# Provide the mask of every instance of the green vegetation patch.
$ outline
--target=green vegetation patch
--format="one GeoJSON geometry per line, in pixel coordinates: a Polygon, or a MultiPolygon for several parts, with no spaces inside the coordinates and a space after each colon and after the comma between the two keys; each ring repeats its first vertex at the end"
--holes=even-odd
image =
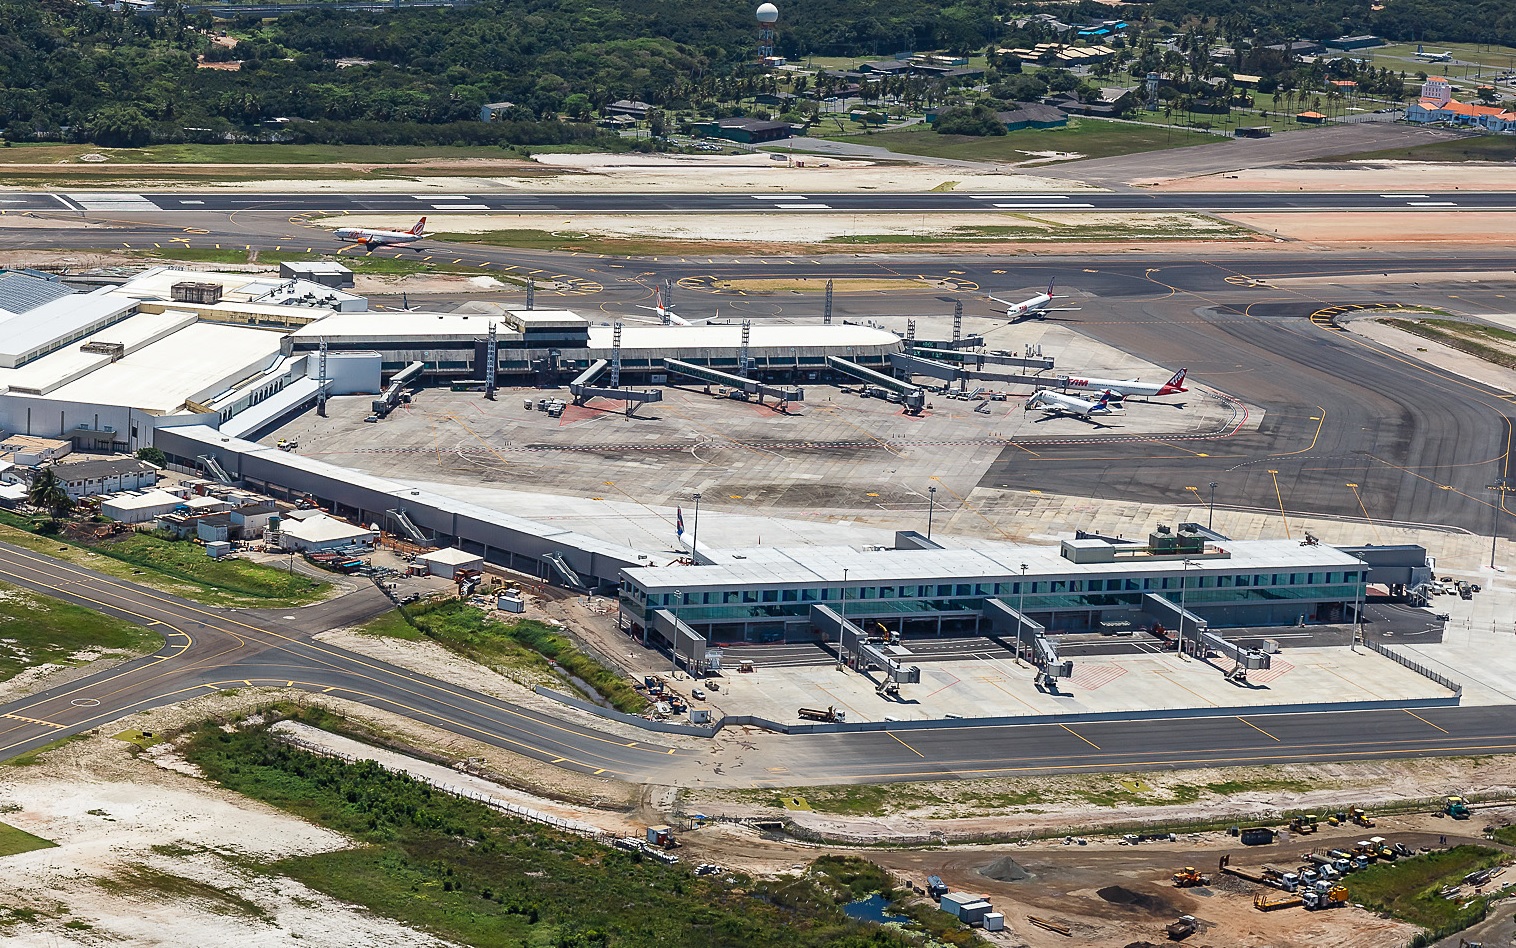
{"type": "Polygon", "coordinates": [[[277,740],[264,726],[227,732],[213,722],[193,730],[185,755],[224,786],[358,839],[357,848],[281,860],[270,868],[325,893],[463,944],[483,946],[708,946],[712,948],[782,945],[798,948],[889,948],[919,944],[917,937],[848,920],[838,904],[858,889],[888,882],[881,869],[839,861],[816,874],[769,884],[734,872],[696,878],[685,865],[672,866],[546,827],[513,819],[474,802],[446,795],[404,774],[385,771],[370,761],[354,763],[312,755],[277,740]]]}
{"type": "Polygon", "coordinates": [[[139,729],[129,729],[112,735],[113,739],[136,745],[138,747],[144,749],[154,746],[162,742],[164,738],[157,732],[146,733],[139,729]]]}
{"type": "Polygon", "coordinates": [[[1461,883],[1466,875],[1481,869],[1497,866],[1509,859],[1507,854],[1486,847],[1463,845],[1447,850],[1376,864],[1353,874],[1347,884],[1354,902],[1426,928],[1434,938],[1464,929],[1485,917],[1488,896],[1475,896],[1467,886],[1451,900],[1438,894],[1444,887],[1461,883]]]}
{"type": "Polygon", "coordinates": [[[1516,368],[1516,332],[1490,325],[1447,319],[1386,319],[1385,323],[1403,331],[1440,343],[1493,364],[1508,368],[1516,368]]]}
{"type": "Polygon", "coordinates": [[[215,561],[206,556],[203,547],[188,541],[178,541],[146,534],[132,536],[145,538],[112,550],[105,547],[123,540],[99,540],[76,529],[63,536],[57,535],[56,526],[45,517],[26,517],[0,509],[0,540],[91,570],[126,579],[212,605],[240,607],[270,607],[302,604],[323,598],[330,586],[270,565],[239,560],[215,561]],[[278,599],[278,588],[301,591],[288,599],[278,599]],[[223,569],[200,573],[219,564],[223,569]],[[180,560],[187,564],[182,570],[175,566],[180,560]]]}
{"type": "Polygon", "coordinates": [[[302,574],[240,559],[212,559],[202,546],[146,533],[133,533],[103,542],[94,548],[97,552],[140,568],[149,569],[201,586],[210,592],[212,599],[223,599],[229,595],[238,599],[298,605],[320,600],[330,586],[302,574]]]}
{"type": "Polygon", "coordinates": [[[100,652],[130,655],[151,653],[163,645],[161,636],[140,626],[75,605],[0,583],[0,680],[9,680],[24,669],[47,663],[63,665],[84,663],[92,659],[77,656],[100,652]]]}
{"type": "Polygon", "coordinates": [[[119,871],[111,877],[99,880],[98,884],[109,891],[133,901],[159,902],[165,900],[194,902],[215,914],[267,920],[269,913],[260,905],[221,887],[144,865],[134,865],[119,871]]]}
{"type": "Polygon", "coordinates": [[[958,159],[1010,162],[1028,161],[1038,157],[1031,152],[1055,152],[1076,153],[1085,158],[1107,157],[1224,141],[1218,136],[1163,127],[1076,118],[1063,128],[1018,130],[1002,136],[982,137],[938,134],[926,126],[847,137],[839,140],[859,144],[883,147],[899,153],[958,159]]]}
{"type": "Polygon", "coordinates": [[[1516,159],[1516,139],[1510,136],[1486,134],[1396,148],[1315,160],[1322,162],[1388,160],[1434,162],[1456,162],[1473,161],[1510,162],[1516,159]]]}
{"type": "Polygon", "coordinates": [[[57,846],[55,842],[39,837],[4,823],[0,823],[0,857],[4,857],[46,848],[53,848],[57,846]]]}
{"type": "MultiPolygon", "coordinates": [[[[407,625],[422,635],[480,664],[557,675],[558,670],[588,685],[620,711],[637,714],[646,707],[646,701],[628,681],[577,649],[569,638],[550,625],[532,620],[520,620],[508,623],[489,618],[484,611],[454,598],[405,606],[396,611],[407,625]]],[[[395,612],[382,616],[365,626],[366,633],[385,635],[397,630],[395,612]]],[[[415,638],[414,634],[401,633],[400,638],[415,638]]]]}

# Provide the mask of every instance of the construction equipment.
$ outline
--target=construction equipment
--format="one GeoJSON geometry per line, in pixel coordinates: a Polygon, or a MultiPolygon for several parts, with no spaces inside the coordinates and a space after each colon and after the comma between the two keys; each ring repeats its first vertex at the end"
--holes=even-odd
{"type": "Polygon", "coordinates": [[[1180,888],[1209,885],[1211,879],[1193,867],[1184,867],[1174,873],[1172,877],[1174,885],[1180,888]]]}
{"type": "Polygon", "coordinates": [[[1456,820],[1465,820],[1470,818],[1471,810],[1462,796],[1447,796],[1444,808],[1444,813],[1456,820]]]}
{"type": "Polygon", "coordinates": [[[1181,940],[1198,931],[1198,922],[1192,915],[1180,916],[1175,922],[1169,924],[1166,928],[1167,935],[1172,940],[1181,940]]]}
{"type": "Polygon", "coordinates": [[[1256,909],[1266,912],[1286,908],[1299,906],[1303,904],[1302,896],[1294,895],[1287,896],[1273,900],[1263,893],[1256,893],[1254,899],[1254,905],[1256,909]]]}
{"type": "Polygon", "coordinates": [[[1313,815],[1299,816],[1292,818],[1289,824],[1289,829],[1293,832],[1301,834],[1308,834],[1317,833],[1319,826],[1319,820],[1317,816],[1313,815]]]}
{"type": "Polygon", "coordinates": [[[1389,844],[1385,837],[1370,837],[1369,843],[1374,849],[1380,859],[1392,861],[1398,858],[1398,854],[1389,844]]]}
{"type": "Polygon", "coordinates": [[[1364,809],[1360,807],[1351,807],[1348,812],[1348,820],[1356,824],[1367,828],[1371,828],[1375,826],[1375,822],[1369,817],[1364,809]]]}
{"type": "Polygon", "coordinates": [[[1302,893],[1301,901],[1305,909],[1310,910],[1326,909],[1343,905],[1347,903],[1349,898],[1349,892],[1345,886],[1324,883],[1302,893]]]}
{"type": "Polygon", "coordinates": [[[805,708],[798,709],[798,715],[800,719],[833,723],[846,722],[846,713],[832,705],[824,710],[805,708]]]}
{"type": "Polygon", "coordinates": [[[949,887],[945,884],[939,876],[932,875],[927,878],[927,893],[933,900],[938,899],[949,891],[949,887]]]}

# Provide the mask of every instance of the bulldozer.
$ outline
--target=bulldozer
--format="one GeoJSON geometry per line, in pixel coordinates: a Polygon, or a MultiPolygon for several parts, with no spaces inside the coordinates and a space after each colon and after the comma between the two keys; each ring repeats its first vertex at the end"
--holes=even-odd
{"type": "Polygon", "coordinates": [[[1185,867],[1172,874],[1173,884],[1177,887],[1183,888],[1209,885],[1210,878],[1194,867],[1185,867]]]}
{"type": "Polygon", "coordinates": [[[1371,828],[1375,826],[1375,822],[1371,819],[1363,808],[1359,807],[1351,807],[1348,812],[1348,817],[1351,822],[1366,828],[1371,828]]]}
{"type": "Polygon", "coordinates": [[[1444,812],[1455,820],[1465,820],[1470,818],[1471,811],[1465,800],[1460,796],[1448,796],[1445,803],[1444,812]]]}
{"type": "Polygon", "coordinates": [[[1319,818],[1315,815],[1308,815],[1293,817],[1289,824],[1289,829],[1293,832],[1301,834],[1309,834],[1317,832],[1319,827],[1319,818]]]}

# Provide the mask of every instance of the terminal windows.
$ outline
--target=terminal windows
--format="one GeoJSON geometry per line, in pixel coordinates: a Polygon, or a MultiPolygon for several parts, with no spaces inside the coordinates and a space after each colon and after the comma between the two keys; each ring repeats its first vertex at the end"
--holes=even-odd
{"type": "Polygon", "coordinates": [[[791,589],[782,590],[782,601],[787,602],[795,602],[799,601],[799,590],[791,589]]]}

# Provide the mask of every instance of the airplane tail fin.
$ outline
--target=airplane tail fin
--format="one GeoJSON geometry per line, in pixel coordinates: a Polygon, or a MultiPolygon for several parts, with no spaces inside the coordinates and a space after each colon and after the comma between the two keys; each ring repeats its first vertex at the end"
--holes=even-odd
{"type": "Polygon", "coordinates": [[[1418,56],[1423,54],[1424,50],[1422,44],[1418,44],[1418,47],[1416,53],[1418,56]]]}
{"type": "Polygon", "coordinates": [[[1187,391],[1183,383],[1187,374],[1187,368],[1181,368],[1168,382],[1164,384],[1157,394],[1162,395],[1181,393],[1187,391]]]}
{"type": "Polygon", "coordinates": [[[1109,408],[1109,402],[1114,398],[1114,394],[1111,390],[1107,390],[1102,393],[1100,398],[1094,406],[1094,410],[1103,410],[1109,408]]]}
{"type": "Polygon", "coordinates": [[[425,226],[427,218],[423,216],[409,231],[412,235],[419,236],[423,235],[425,230],[425,226]]]}
{"type": "Polygon", "coordinates": [[[1047,288],[1046,295],[1050,298],[1054,297],[1054,287],[1056,278],[1051,278],[1047,288]]]}

